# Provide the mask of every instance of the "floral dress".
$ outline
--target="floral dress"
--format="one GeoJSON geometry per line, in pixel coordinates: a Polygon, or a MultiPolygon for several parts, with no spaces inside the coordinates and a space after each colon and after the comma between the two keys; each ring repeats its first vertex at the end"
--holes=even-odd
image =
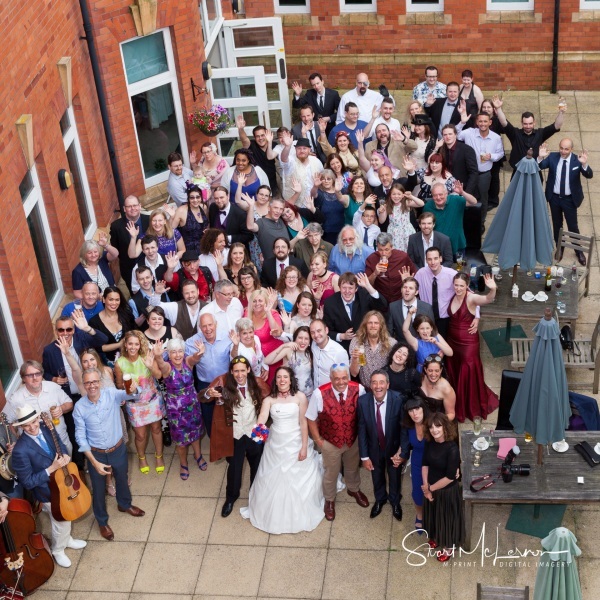
{"type": "Polygon", "coordinates": [[[128,401],[126,404],[127,413],[130,421],[133,427],[140,427],[151,424],[157,421],[161,421],[164,415],[164,406],[162,398],[158,392],[154,378],[141,357],[138,357],[133,363],[125,357],[119,357],[115,364],[119,366],[123,375],[128,374],[132,375],[134,387],[139,387],[139,397],[134,401],[128,401]]]}
{"type": "Polygon", "coordinates": [[[168,361],[171,367],[171,371],[168,377],[164,379],[166,412],[173,441],[178,445],[187,445],[199,439],[204,433],[204,427],[200,405],[194,386],[192,370],[184,361],[180,370],[176,369],[172,362],[168,361]]]}
{"type": "Polygon", "coordinates": [[[313,377],[312,370],[312,363],[310,359],[305,353],[297,352],[293,352],[288,361],[288,366],[293,370],[298,383],[298,389],[305,394],[309,401],[314,389],[313,377]]]}
{"type": "Polygon", "coordinates": [[[416,232],[410,221],[410,209],[406,211],[403,211],[401,205],[399,204],[393,207],[393,211],[389,218],[389,223],[387,233],[391,235],[393,248],[405,252],[407,251],[408,241],[409,236],[416,232]]]}
{"type": "MultiPolygon", "coordinates": [[[[418,169],[416,173],[419,183],[419,191],[417,197],[425,201],[431,197],[431,184],[427,183],[424,178],[425,176],[425,169],[418,169]]],[[[456,179],[451,176],[445,181],[445,185],[449,194],[453,193],[454,185],[456,179]]],[[[441,181],[438,183],[442,183],[441,181]]]]}

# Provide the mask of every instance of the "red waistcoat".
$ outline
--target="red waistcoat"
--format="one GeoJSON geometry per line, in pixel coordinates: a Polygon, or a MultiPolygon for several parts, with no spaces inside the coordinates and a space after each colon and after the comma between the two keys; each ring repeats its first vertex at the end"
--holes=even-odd
{"type": "Polygon", "coordinates": [[[334,390],[331,383],[326,384],[320,387],[323,400],[323,410],[319,415],[319,430],[323,438],[340,449],[345,444],[350,447],[357,438],[357,405],[359,394],[359,383],[349,382],[346,392],[346,397],[343,407],[339,401],[339,393],[334,390]]]}

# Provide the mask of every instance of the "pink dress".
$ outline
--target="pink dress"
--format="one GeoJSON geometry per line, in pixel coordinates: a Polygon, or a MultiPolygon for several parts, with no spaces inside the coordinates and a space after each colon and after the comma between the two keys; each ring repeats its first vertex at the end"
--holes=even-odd
{"type": "Polygon", "coordinates": [[[322,308],[325,300],[334,294],[335,290],[333,286],[333,279],[336,274],[332,271],[330,275],[324,282],[320,282],[322,287],[323,292],[319,303],[319,307],[322,308]]]}
{"type": "MultiPolygon", "coordinates": [[[[273,337],[270,332],[271,330],[268,319],[265,319],[264,325],[259,329],[255,329],[255,335],[259,338],[264,356],[267,356],[283,344],[281,340],[273,337]]],[[[277,369],[282,365],[282,360],[269,367],[269,377],[267,381],[269,387],[274,379],[274,375],[277,369]]],[[[277,311],[271,311],[272,316],[281,328],[283,331],[283,326],[280,315],[277,311]]],[[[247,316],[247,309],[243,315],[247,316]]]]}

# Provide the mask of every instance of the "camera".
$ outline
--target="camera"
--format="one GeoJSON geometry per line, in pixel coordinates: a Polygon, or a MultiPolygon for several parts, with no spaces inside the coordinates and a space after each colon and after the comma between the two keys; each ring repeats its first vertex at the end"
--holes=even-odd
{"type": "Polygon", "coordinates": [[[514,460],[520,455],[520,449],[516,444],[507,454],[501,466],[501,475],[504,482],[507,483],[512,481],[514,475],[525,476],[529,476],[531,469],[530,464],[513,465],[514,460]]]}
{"type": "Polygon", "coordinates": [[[531,469],[529,464],[516,465],[508,464],[503,464],[501,468],[501,475],[504,482],[507,483],[512,481],[514,475],[525,476],[529,476],[531,469]]]}

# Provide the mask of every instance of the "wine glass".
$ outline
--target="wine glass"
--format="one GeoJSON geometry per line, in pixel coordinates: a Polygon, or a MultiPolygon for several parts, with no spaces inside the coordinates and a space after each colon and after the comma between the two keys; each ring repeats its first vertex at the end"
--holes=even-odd
{"type": "MultiPolygon", "coordinates": [[[[379,263],[383,266],[385,266],[387,271],[387,265],[388,267],[389,260],[387,256],[381,256],[379,263]]],[[[381,274],[380,277],[385,278],[387,278],[387,276],[385,272],[381,274]]]]}

